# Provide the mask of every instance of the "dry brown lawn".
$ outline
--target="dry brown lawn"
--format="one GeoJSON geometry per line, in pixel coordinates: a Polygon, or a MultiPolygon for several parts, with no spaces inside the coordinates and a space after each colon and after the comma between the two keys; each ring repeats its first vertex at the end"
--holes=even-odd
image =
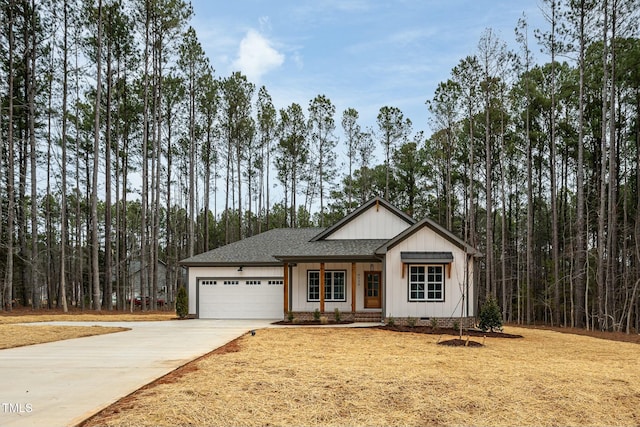
{"type": "Polygon", "coordinates": [[[30,325],[0,324],[0,349],[4,349],[23,346],[69,339],[119,332],[128,330],[128,328],[118,327],[109,327],[93,326],[89,327],[81,326],[62,326],[40,325],[30,325]]]}
{"type": "Polygon", "coordinates": [[[45,310],[17,309],[11,312],[0,312],[0,349],[16,347],[35,344],[123,331],[128,330],[127,328],[94,326],[90,327],[81,326],[15,325],[19,323],[27,323],[61,321],[70,322],[76,321],[81,322],[115,322],[138,321],[159,321],[176,319],[175,313],[170,311],[139,312],[135,313],[111,311],[99,312],[91,312],[71,311],[65,314],[60,310],[45,310]]]}
{"type": "Polygon", "coordinates": [[[272,425],[295,426],[369,425],[373,426],[426,425],[538,425],[640,425],[640,346],[633,344],[539,330],[507,328],[506,332],[524,335],[522,339],[487,338],[483,348],[437,346],[439,336],[385,331],[377,329],[300,328],[258,330],[256,336],[247,335],[123,399],[88,421],[83,426],[163,426],[272,425]]]}
{"type": "Polygon", "coordinates": [[[113,322],[132,321],[160,321],[176,319],[176,314],[172,311],[136,312],[132,313],[128,312],[119,312],[115,311],[109,312],[85,312],[77,311],[66,313],[56,310],[42,310],[38,311],[24,310],[17,310],[12,312],[2,312],[0,315],[0,324],[40,322],[63,321],[113,322]]]}

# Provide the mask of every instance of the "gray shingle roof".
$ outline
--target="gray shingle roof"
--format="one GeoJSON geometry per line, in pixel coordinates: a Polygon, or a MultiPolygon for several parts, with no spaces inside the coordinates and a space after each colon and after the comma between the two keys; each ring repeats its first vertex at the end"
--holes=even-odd
{"type": "Polygon", "coordinates": [[[274,253],[286,251],[287,247],[298,245],[302,242],[307,242],[323,229],[317,228],[289,229],[271,229],[260,234],[217,248],[181,261],[182,265],[281,265],[281,261],[273,257],[274,253]]]}
{"type": "Polygon", "coordinates": [[[332,260],[375,259],[374,253],[377,248],[384,244],[386,240],[373,239],[312,241],[310,240],[324,229],[318,228],[303,228],[301,229],[274,229],[212,250],[181,261],[182,265],[188,266],[193,265],[281,265],[283,261],[300,261],[304,259],[315,260],[332,260]]]}

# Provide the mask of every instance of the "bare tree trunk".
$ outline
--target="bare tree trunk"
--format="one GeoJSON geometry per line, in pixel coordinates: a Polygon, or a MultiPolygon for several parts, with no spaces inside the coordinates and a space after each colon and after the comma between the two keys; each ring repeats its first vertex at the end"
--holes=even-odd
{"type": "MultiPolygon", "coordinates": [[[[605,311],[606,323],[615,316],[615,297],[614,293],[617,287],[617,194],[618,178],[617,174],[616,109],[616,50],[615,45],[616,41],[617,11],[617,0],[612,0],[611,15],[610,59],[611,65],[610,78],[611,86],[609,96],[609,153],[608,168],[609,170],[607,211],[608,215],[607,220],[608,224],[607,229],[607,275],[605,293],[605,311]]],[[[606,325],[610,328],[616,325],[606,325]]]]}
{"type": "Polygon", "coordinates": [[[11,71],[7,73],[8,81],[8,90],[7,151],[7,194],[8,198],[7,213],[7,222],[6,233],[7,249],[6,272],[4,288],[4,305],[6,310],[11,311],[13,306],[13,285],[14,275],[13,266],[14,246],[15,196],[14,157],[13,114],[14,106],[13,102],[14,96],[14,75],[13,71],[14,65],[14,33],[13,24],[14,18],[15,0],[10,0],[8,10],[8,69],[11,71]]]}
{"type": "Polygon", "coordinates": [[[100,311],[101,307],[100,300],[99,253],[98,220],[97,203],[99,158],[100,152],[100,121],[101,99],[101,70],[102,40],[102,0],[98,0],[97,39],[96,70],[96,95],[94,117],[94,142],[91,203],[92,243],[92,256],[93,304],[95,311],[100,311]]]}
{"type": "MultiPolygon", "coordinates": [[[[112,219],[111,210],[112,189],[111,188],[111,166],[112,132],[111,108],[112,96],[112,66],[111,62],[112,52],[112,44],[110,40],[107,43],[107,53],[106,86],[107,84],[106,103],[105,156],[105,259],[103,297],[103,301],[102,306],[109,311],[113,311],[112,296],[113,292],[112,277],[111,224],[112,219]]],[[[110,31],[112,17],[110,12],[107,25],[110,31]]]]}
{"type": "Polygon", "coordinates": [[[550,150],[550,172],[552,223],[552,253],[553,275],[553,315],[552,324],[556,323],[560,325],[560,295],[559,272],[559,243],[557,193],[556,158],[556,66],[555,62],[556,48],[556,42],[555,38],[557,19],[556,15],[557,3],[553,0],[551,4],[551,73],[551,106],[550,119],[551,127],[550,150]]]}
{"type": "Polygon", "coordinates": [[[579,64],[579,113],[578,136],[578,152],[576,185],[577,191],[576,202],[577,206],[576,219],[576,233],[575,274],[575,306],[572,298],[572,309],[573,315],[572,326],[580,328],[585,326],[585,316],[587,312],[587,307],[583,304],[585,292],[585,284],[587,272],[585,265],[586,254],[585,237],[585,201],[584,178],[584,98],[585,44],[585,0],[581,0],[579,8],[580,20],[579,37],[580,41],[579,64]]]}
{"type": "MultiPolygon", "coordinates": [[[[141,202],[140,247],[139,270],[140,275],[139,284],[139,289],[141,300],[141,307],[143,311],[147,310],[146,298],[147,296],[148,271],[147,262],[148,257],[147,232],[148,183],[149,176],[148,169],[149,126],[149,47],[152,42],[150,37],[151,13],[151,2],[145,1],[145,48],[144,52],[143,113],[142,163],[142,189],[141,202]]],[[[135,289],[133,289],[131,300],[132,308],[135,295],[135,289]]]]}
{"type": "Polygon", "coordinates": [[[598,318],[599,328],[602,330],[606,329],[607,325],[605,314],[605,286],[606,274],[605,270],[607,264],[605,258],[606,238],[605,234],[607,194],[606,190],[607,182],[606,178],[607,158],[607,130],[606,126],[608,114],[607,90],[608,78],[608,69],[607,65],[608,57],[607,41],[608,29],[608,1],[604,0],[603,7],[604,22],[603,29],[603,65],[602,106],[600,168],[599,187],[599,203],[598,222],[597,245],[598,260],[597,263],[597,284],[598,318]]]}
{"type": "Polygon", "coordinates": [[[31,6],[30,25],[31,29],[30,40],[29,66],[27,67],[28,103],[29,142],[30,148],[30,164],[31,220],[31,287],[32,291],[31,295],[33,308],[40,308],[41,304],[39,261],[38,217],[37,170],[37,150],[35,130],[36,113],[35,110],[35,95],[37,82],[36,71],[36,51],[37,47],[36,34],[36,11],[35,0],[31,0],[31,6]]]}

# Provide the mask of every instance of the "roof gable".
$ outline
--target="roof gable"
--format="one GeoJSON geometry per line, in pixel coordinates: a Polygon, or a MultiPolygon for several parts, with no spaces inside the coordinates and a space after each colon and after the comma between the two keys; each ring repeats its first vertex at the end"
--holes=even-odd
{"type": "Polygon", "coordinates": [[[312,241],[331,240],[372,239],[390,239],[408,228],[417,222],[412,218],[382,198],[377,197],[370,200],[349,214],[332,226],[326,229],[312,239],[312,241]]]}
{"type": "Polygon", "coordinates": [[[434,221],[428,218],[423,219],[415,224],[387,242],[376,250],[376,254],[383,255],[390,249],[414,234],[424,227],[428,228],[459,248],[465,251],[465,253],[478,257],[483,255],[476,249],[468,244],[448,230],[438,224],[434,221]]]}

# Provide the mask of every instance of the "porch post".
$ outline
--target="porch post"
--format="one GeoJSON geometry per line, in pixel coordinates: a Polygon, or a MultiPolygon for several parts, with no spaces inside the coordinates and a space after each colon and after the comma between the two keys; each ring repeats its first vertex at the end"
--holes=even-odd
{"type": "Polygon", "coordinates": [[[355,313],[356,309],[356,263],[352,261],[351,266],[351,284],[352,282],[351,291],[351,309],[352,313],[355,313]]]}
{"type": "Polygon", "coordinates": [[[325,308],[325,265],[324,263],[320,263],[320,312],[324,314],[325,308]]]}
{"type": "Polygon", "coordinates": [[[289,293],[289,271],[288,264],[286,261],[284,264],[284,273],[283,277],[284,291],[284,304],[283,302],[284,308],[284,312],[286,315],[289,311],[289,303],[288,299],[289,293]]]}

